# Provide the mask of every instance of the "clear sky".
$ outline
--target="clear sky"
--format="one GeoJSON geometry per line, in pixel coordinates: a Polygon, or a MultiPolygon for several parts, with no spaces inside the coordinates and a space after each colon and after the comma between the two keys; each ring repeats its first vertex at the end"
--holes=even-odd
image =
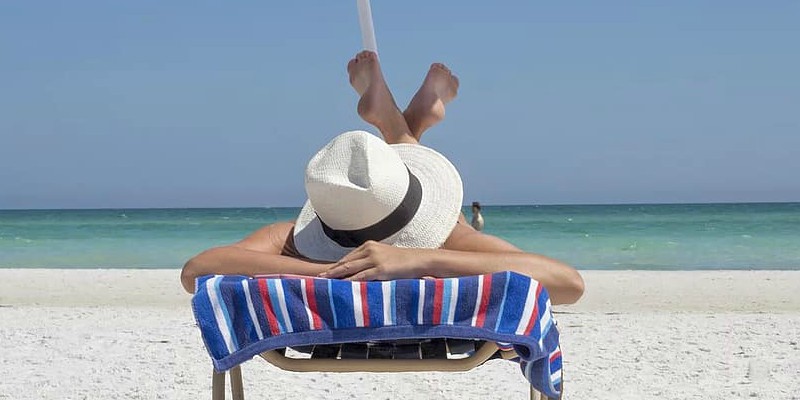
{"type": "MultiPolygon", "coordinates": [[[[447,155],[459,169],[465,182],[465,204],[476,199],[486,204],[536,204],[690,202],[800,201],[800,1],[536,1],[372,0],[379,51],[387,79],[401,107],[412,97],[432,61],[446,62],[462,80],[459,96],[448,108],[446,120],[425,135],[423,142],[447,155]]],[[[356,96],[348,84],[344,65],[362,47],[355,0],[279,1],[4,1],[0,2],[0,208],[43,208],[300,206],[304,198],[303,171],[306,161],[336,134],[353,129],[371,129],[355,114],[356,96]]]]}

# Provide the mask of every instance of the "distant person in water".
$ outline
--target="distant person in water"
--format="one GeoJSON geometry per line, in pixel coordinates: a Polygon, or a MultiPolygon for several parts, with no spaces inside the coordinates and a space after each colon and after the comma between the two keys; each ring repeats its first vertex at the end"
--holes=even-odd
{"type": "Polygon", "coordinates": [[[481,207],[479,202],[472,202],[472,215],[471,226],[477,231],[482,231],[484,227],[484,219],[481,213],[481,207]]]}
{"type": "Polygon", "coordinates": [[[468,276],[510,270],[527,275],[539,281],[547,289],[554,304],[573,303],[583,295],[584,284],[579,272],[562,262],[540,255],[525,252],[499,238],[477,232],[469,226],[460,211],[463,191],[458,172],[442,154],[419,144],[421,134],[444,118],[446,104],[456,97],[459,81],[444,64],[433,64],[420,88],[404,111],[398,108],[384,79],[375,53],[365,51],[356,55],[347,65],[350,82],[360,97],[357,108],[358,114],[382,133],[383,141],[364,131],[347,132],[336,137],[313,157],[306,168],[306,191],[309,198],[296,221],[279,222],[261,228],[237,243],[209,249],[190,259],[182,269],[181,280],[186,291],[193,293],[196,277],[211,274],[232,275],[291,274],[324,278],[358,280],[389,280],[407,278],[468,276]]]}

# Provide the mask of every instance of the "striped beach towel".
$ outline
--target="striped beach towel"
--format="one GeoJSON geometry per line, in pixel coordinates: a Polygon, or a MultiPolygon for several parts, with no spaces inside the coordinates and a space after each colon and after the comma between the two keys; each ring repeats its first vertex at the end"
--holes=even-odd
{"type": "Polygon", "coordinates": [[[263,352],[277,348],[339,343],[393,340],[415,338],[452,338],[485,340],[511,345],[519,355],[518,361],[524,375],[536,389],[550,397],[558,398],[561,390],[561,352],[548,294],[541,284],[526,276],[511,271],[484,275],[442,279],[411,279],[363,282],[305,277],[258,278],[211,275],[198,278],[192,304],[203,339],[217,371],[225,371],[263,352]]]}

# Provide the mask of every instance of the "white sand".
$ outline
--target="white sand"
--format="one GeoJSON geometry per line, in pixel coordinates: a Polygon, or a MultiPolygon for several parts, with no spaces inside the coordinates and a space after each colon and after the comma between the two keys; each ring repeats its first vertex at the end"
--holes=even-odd
{"type": "MultiPolygon", "coordinates": [[[[749,272],[607,272],[583,271],[588,291],[578,306],[556,307],[562,335],[566,376],[565,399],[750,399],[800,399],[800,272],[763,271],[749,272]]],[[[183,399],[210,398],[211,364],[191,315],[188,294],[183,293],[175,270],[0,270],[0,399],[183,399]]],[[[246,399],[527,399],[527,386],[516,364],[496,360],[467,373],[346,374],[285,372],[257,359],[243,365],[246,399]]]]}

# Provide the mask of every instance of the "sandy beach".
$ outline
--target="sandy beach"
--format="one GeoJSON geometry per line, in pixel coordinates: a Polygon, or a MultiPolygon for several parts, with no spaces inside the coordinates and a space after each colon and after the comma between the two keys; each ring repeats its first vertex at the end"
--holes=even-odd
{"type": "MultiPolygon", "coordinates": [[[[556,307],[565,359],[565,399],[598,399],[612,396],[621,399],[800,399],[800,271],[722,271],[700,272],[582,271],[588,290],[578,305],[556,307]]],[[[190,311],[190,296],[181,290],[177,270],[36,270],[0,269],[0,392],[0,399],[183,399],[210,398],[211,364],[190,311]]],[[[527,399],[527,386],[516,364],[495,360],[473,371],[462,373],[352,374],[310,373],[304,374],[281,371],[258,359],[243,364],[246,399],[527,399]]]]}

